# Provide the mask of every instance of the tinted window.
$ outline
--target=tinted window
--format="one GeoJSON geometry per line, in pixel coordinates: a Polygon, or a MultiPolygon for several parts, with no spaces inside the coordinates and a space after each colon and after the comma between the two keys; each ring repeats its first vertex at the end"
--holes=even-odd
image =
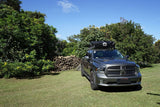
{"type": "Polygon", "coordinates": [[[124,57],[122,55],[119,51],[115,50],[95,50],[94,53],[94,58],[119,58],[117,59],[121,58],[120,59],[124,57]]]}

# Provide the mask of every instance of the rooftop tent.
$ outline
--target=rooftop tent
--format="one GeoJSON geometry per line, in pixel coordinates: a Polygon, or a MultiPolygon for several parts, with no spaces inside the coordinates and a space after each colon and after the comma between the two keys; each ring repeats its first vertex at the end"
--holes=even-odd
{"type": "Polygon", "coordinates": [[[90,48],[98,49],[102,49],[115,48],[115,43],[112,41],[92,41],[90,44],[90,48]]]}

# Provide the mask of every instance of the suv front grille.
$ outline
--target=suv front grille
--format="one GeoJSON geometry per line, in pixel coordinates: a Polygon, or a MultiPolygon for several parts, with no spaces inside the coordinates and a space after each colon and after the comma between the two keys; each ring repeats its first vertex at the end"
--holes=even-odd
{"type": "Polygon", "coordinates": [[[114,77],[127,76],[135,76],[135,66],[111,66],[111,65],[107,67],[106,68],[105,74],[109,77],[114,77]]]}

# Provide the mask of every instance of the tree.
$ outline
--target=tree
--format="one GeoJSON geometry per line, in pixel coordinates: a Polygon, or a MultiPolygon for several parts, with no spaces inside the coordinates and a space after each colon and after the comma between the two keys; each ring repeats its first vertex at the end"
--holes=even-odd
{"type": "Polygon", "coordinates": [[[65,49],[67,45],[67,41],[65,40],[58,40],[56,53],[58,54],[56,55],[64,56],[63,51],[65,49]]]}
{"type": "Polygon", "coordinates": [[[157,41],[156,41],[154,45],[155,53],[154,54],[156,58],[155,63],[160,63],[160,40],[159,40],[157,41]]]}
{"type": "Polygon", "coordinates": [[[109,36],[115,39],[117,44],[117,48],[125,55],[129,55],[131,59],[135,61],[141,65],[148,63],[153,63],[154,59],[153,51],[153,45],[154,37],[153,39],[152,35],[145,34],[141,28],[142,27],[138,24],[133,23],[135,22],[130,21],[129,22],[113,24],[107,27],[107,31],[110,31],[109,36]]]}
{"type": "Polygon", "coordinates": [[[94,26],[90,26],[87,28],[85,28],[81,30],[80,34],[76,35],[73,36],[72,39],[77,39],[77,46],[78,48],[76,54],[77,56],[81,57],[85,55],[88,48],[88,45],[89,47],[91,41],[103,41],[101,40],[105,41],[109,39],[105,37],[107,36],[106,35],[104,31],[104,30],[97,28],[94,26]]]}
{"type": "Polygon", "coordinates": [[[154,54],[153,54],[155,51],[153,47],[153,43],[154,39],[152,36],[152,35],[145,34],[143,30],[141,28],[140,24],[135,23],[131,21],[123,21],[123,23],[119,22],[121,23],[110,24],[112,25],[101,26],[100,28],[96,28],[95,26],[90,26],[81,30],[80,34],[72,36],[70,38],[78,41],[77,44],[78,47],[77,52],[77,56],[81,57],[85,55],[89,45],[91,41],[105,41],[109,40],[117,42],[116,43],[116,48],[124,55],[129,55],[131,59],[137,62],[138,64],[143,65],[150,63],[154,63],[153,62],[155,58],[154,54]]]}
{"type": "Polygon", "coordinates": [[[77,46],[76,42],[69,42],[65,45],[67,46],[63,49],[62,54],[64,56],[76,55],[77,50],[77,46]]]}
{"type": "Polygon", "coordinates": [[[25,53],[29,53],[33,50],[36,50],[37,55],[36,58],[38,59],[44,57],[48,59],[52,59],[56,54],[55,52],[57,39],[55,35],[56,31],[57,32],[55,28],[44,23],[45,19],[43,14],[35,12],[34,12],[31,17],[31,11],[29,15],[29,12],[21,11],[20,13],[14,10],[15,9],[10,9],[11,7],[4,6],[4,8],[0,10],[1,13],[5,13],[0,15],[1,20],[0,27],[1,44],[3,44],[3,48],[2,46],[1,49],[2,51],[0,53],[3,54],[1,57],[3,60],[7,60],[9,59],[13,61],[17,60],[22,61],[23,61],[24,52],[25,53]],[[40,17],[35,17],[39,14],[40,17]]]}
{"type": "Polygon", "coordinates": [[[0,0],[0,4],[5,4],[9,6],[13,7],[14,10],[20,11],[20,7],[21,9],[20,5],[22,2],[18,0],[0,0]]]}
{"type": "Polygon", "coordinates": [[[155,46],[160,50],[160,40],[159,40],[155,42],[155,46]]]}
{"type": "Polygon", "coordinates": [[[58,47],[57,46],[58,39],[56,38],[55,33],[57,32],[55,27],[54,29],[54,27],[44,23],[45,21],[45,15],[39,12],[20,11],[19,12],[12,7],[9,6],[5,4],[0,4],[0,45],[0,66],[0,76],[4,76],[8,77],[13,76],[37,75],[38,75],[44,72],[48,71],[47,72],[51,69],[53,69],[53,62],[49,61],[53,59],[53,57],[57,55],[56,51],[58,47]]]}

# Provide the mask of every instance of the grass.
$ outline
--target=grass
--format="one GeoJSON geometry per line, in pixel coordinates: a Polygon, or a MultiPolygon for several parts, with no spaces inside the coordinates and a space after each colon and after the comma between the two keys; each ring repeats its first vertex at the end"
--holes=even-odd
{"type": "Polygon", "coordinates": [[[146,107],[159,107],[160,105],[160,64],[156,64],[152,67],[141,69],[141,72],[143,77],[142,82],[142,87],[144,87],[140,90],[130,90],[130,88],[108,88],[96,91],[91,90],[89,81],[84,77],[84,78],[80,76],[80,72],[76,71],[66,71],[59,73],[61,74],[53,75],[46,75],[39,78],[33,79],[17,79],[13,78],[9,79],[0,79],[0,107],[46,107],[44,106],[51,107],[113,107],[141,107],[139,106],[146,107]]]}

